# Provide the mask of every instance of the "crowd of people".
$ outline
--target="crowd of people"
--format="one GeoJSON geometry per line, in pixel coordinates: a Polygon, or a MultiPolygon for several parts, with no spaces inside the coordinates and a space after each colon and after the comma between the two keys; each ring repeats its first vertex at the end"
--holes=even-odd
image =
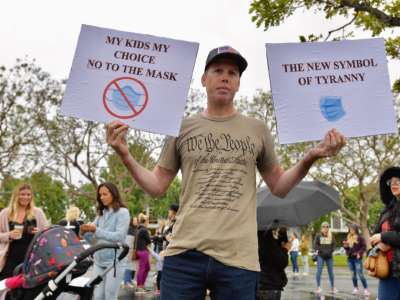
{"type": "MultiPolygon", "coordinates": [[[[81,219],[81,213],[79,208],[74,206],[67,209],[65,217],[57,224],[74,231],[77,236],[87,241],[91,246],[103,242],[125,242],[130,248],[128,255],[115,265],[115,272],[109,272],[101,283],[97,285],[94,291],[94,299],[117,299],[121,282],[125,287],[133,288],[135,276],[137,285],[136,292],[145,292],[145,284],[150,268],[150,254],[157,260],[156,294],[160,292],[160,286],[162,271],[163,251],[171,240],[172,230],[179,207],[178,204],[172,204],[169,210],[167,223],[157,229],[157,234],[151,237],[148,228],[148,216],[142,213],[135,217],[131,217],[116,185],[110,182],[104,182],[98,186],[96,194],[97,210],[96,217],[93,221],[86,223],[81,219]]],[[[33,192],[31,185],[25,183],[17,186],[13,192],[7,208],[3,209],[0,213],[0,281],[14,276],[16,267],[23,263],[29,246],[35,234],[50,226],[43,211],[34,205],[33,192]]],[[[94,253],[94,263],[91,275],[94,277],[101,273],[109,266],[114,264],[115,253],[113,249],[104,249],[94,253]]]]}
{"type": "MultiPolygon", "coordinates": [[[[117,299],[120,286],[127,288],[136,288],[137,293],[147,292],[145,285],[150,269],[150,257],[154,257],[156,265],[155,295],[160,294],[164,258],[168,244],[172,242],[172,233],[180,206],[176,204],[171,205],[168,212],[168,219],[159,221],[158,227],[152,236],[148,228],[149,217],[142,213],[137,216],[131,217],[119,193],[118,188],[112,183],[106,182],[99,185],[96,196],[97,202],[97,216],[92,222],[84,223],[80,216],[80,210],[76,207],[69,208],[64,219],[58,223],[73,231],[91,244],[99,243],[103,241],[116,242],[125,242],[131,247],[127,257],[116,265],[116,274],[110,273],[95,289],[94,299],[117,299]]],[[[267,230],[258,231],[258,251],[260,270],[257,299],[280,299],[282,292],[288,281],[286,271],[290,259],[294,281],[299,275],[299,253],[303,264],[303,277],[309,274],[309,255],[311,248],[314,250],[316,263],[316,294],[322,293],[321,278],[324,264],[326,265],[332,293],[338,293],[335,286],[333,254],[337,244],[328,222],[322,222],[320,232],[316,233],[312,244],[307,233],[302,234],[300,242],[295,231],[288,234],[288,229],[273,223],[267,230]]],[[[8,207],[0,211],[0,250],[2,254],[0,261],[0,280],[13,276],[14,269],[23,262],[28,247],[35,233],[46,228],[49,224],[43,211],[34,205],[33,190],[29,184],[20,184],[14,189],[8,207]]],[[[399,285],[398,271],[400,246],[398,227],[400,223],[400,206],[397,199],[400,198],[400,168],[393,167],[386,170],[382,175],[380,181],[381,198],[385,206],[375,230],[369,241],[372,245],[376,245],[383,251],[387,252],[390,265],[390,276],[385,279],[380,279],[378,293],[381,299],[398,299],[390,297],[398,291],[399,285]]],[[[370,296],[368,285],[363,269],[363,261],[367,248],[367,242],[363,237],[357,224],[348,224],[348,232],[343,242],[353,286],[352,294],[360,294],[358,279],[362,284],[364,296],[370,296]]],[[[94,255],[93,276],[101,272],[108,266],[114,263],[114,250],[102,250],[94,255]]]]}
{"type": "MultiPolygon", "coordinates": [[[[146,292],[145,284],[149,273],[151,256],[156,259],[156,293],[160,293],[162,300],[177,299],[204,299],[207,293],[214,299],[248,300],[279,299],[288,279],[285,271],[290,257],[294,278],[299,278],[298,255],[304,260],[303,274],[309,274],[308,255],[310,248],[309,235],[299,238],[295,231],[288,236],[288,229],[274,223],[265,230],[257,231],[256,212],[256,169],[274,195],[283,198],[307,175],[308,171],[317,160],[336,155],[346,143],[344,136],[335,129],[329,130],[321,142],[305,153],[298,163],[284,171],[277,159],[271,134],[264,122],[245,116],[235,109],[233,99],[239,88],[241,76],[248,66],[245,58],[233,48],[226,46],[211,50],[206,60],[202,82],[207,94],[207,107],[203,112],[184,119],[178,137],[167,137],[156,166],[151,171],[143,167],[131,156],[125,137],[129,127],[117,120],[107,125],[107,142],[115,151],[137,184],[150,196],[157,197],[164,194],[180,170],[182,177],[182,190],[179,205],[171,205],[167,223],[161,222],[153,237],[148,230],[149,217],[145,215],[131,216],[115,184],[108,182],[101,183],[96,190],[97,211],[95,219],[85,223],[80,219],[76,209],[69,211],[61,224],[73,230],[92,245],[104,242],[127,242],[131,248],[129,255],[116,264],[114,250],[104,249],[95,253],[92,275],[96,276],[113,264],[115,269],[94,290],[94,299],[116,299],[121,285],[131,289],[135,277],[137,293],[146,292]]],[[[34,206],[32,187],[25,184],[16,188],[6,209],[0,212],[0,279],[11,276],[15,267],[23,261],[26,250],[35,233],[49,226],[42,210],[34,206]]],[[[367,243],[386,251],[390,266],[390,276],[379,281],[379,299],[400,299],[400,187],[400,168],[394,167],[386,170],[380,180],[381,198],[385,206],[374,233],[367,243]]],[[[321,275],[325,264],[327,267],[331,292],[336,293],[332,255],[337,241],[325,221],[312,242],[316,263],[316,292],[321,294],[321,275]]],[[[370,293],[362,269],[362,260],[367,244],[359,232],[357,226],[349,225],[349,232],[343,245],[346,250],[355,293],[359,293],[357,279],[361,281],[366,296],[370,293]]]]}

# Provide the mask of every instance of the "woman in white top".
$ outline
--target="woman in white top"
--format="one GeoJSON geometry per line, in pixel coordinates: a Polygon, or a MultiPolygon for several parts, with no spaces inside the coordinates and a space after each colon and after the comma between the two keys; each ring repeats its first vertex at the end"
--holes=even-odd
{"type": "Polygon", "coordinates": [[[292,268],[294,276],[298,276],[299,272],[299,269],[297,259],[299,251],[299,241],[296,233],[292,231],[290,240],[292,244],[290,251],[290,257],[292,265],[292,268]]]}

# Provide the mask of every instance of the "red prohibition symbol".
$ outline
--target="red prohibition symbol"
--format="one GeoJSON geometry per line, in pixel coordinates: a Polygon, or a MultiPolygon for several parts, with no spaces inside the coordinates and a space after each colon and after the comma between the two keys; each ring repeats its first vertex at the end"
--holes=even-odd
{"type": "Polygon", "coordinates": [[[103,104],[107,112],[113,116],[122,119],[128,119],[137,117],[141,113],[143,112],[148,102],[148,92],[146,86],[140,81],[131,77],[119,77],[108,83],[103,92],[103,104]]]}

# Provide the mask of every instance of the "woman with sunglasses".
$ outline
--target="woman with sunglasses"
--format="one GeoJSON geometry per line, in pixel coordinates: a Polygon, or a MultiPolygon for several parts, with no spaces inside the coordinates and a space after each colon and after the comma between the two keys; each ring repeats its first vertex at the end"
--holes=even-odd
{"type": "Polygon", "coordinates": [[[382,173],[379,184],[381,200],[385,206],[382,211],[375,229],[374,235],[371,236],[370,241],[373,246],[377,245],[380,250],[386,252],[389,263],[390,273],[388,278],[383,279],[379,279],[378,296],[379,299],[398,300],[400,299],[400,199],[400,167],[390,167],[382,173]]]}
{"type": "Polygon", "coordinates": [[[317,234],[314,240],[314,248],[317,253],[317,267],[316,278],[317,288],[316,293],[318,294],[322,293],[321,282],[321,278],[324,262],[327,265],[328,273],[331,289],[334,294],[338,292],[334,285],[333,261],[333,257],[332,255],[336,245],[336,242],[334,237],[330,230],[329,222],[323,222],[321,226],[321,233],[317,234]]]}

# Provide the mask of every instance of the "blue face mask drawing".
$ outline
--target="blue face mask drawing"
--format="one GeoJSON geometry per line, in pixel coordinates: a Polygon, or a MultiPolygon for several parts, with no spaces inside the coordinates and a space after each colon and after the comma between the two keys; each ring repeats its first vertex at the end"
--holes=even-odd
{"type": "Polygon", "coordinates": [[[320,110],[325,119],[330,122],[334,122],[339,120],[340,119],[346,114],[343,107],[342,102],[342,100],[340,96],[324,96],[320,98],[320,110]]]}
{"type": "MultiPolygon", "coordinates": [[[[116,89],[112,89],[111,96],[108,100],[110,102],[118,109],[122,111],[131,111],[131,109],[126,100],[120,92],[120,91],[116,89]]],[[[136,107],[140,105],[140,99],[143,94],[137,92],[130,86],[127,85],[121,88],[121,89],[132,106],[136,108],[136,107]]]]}

